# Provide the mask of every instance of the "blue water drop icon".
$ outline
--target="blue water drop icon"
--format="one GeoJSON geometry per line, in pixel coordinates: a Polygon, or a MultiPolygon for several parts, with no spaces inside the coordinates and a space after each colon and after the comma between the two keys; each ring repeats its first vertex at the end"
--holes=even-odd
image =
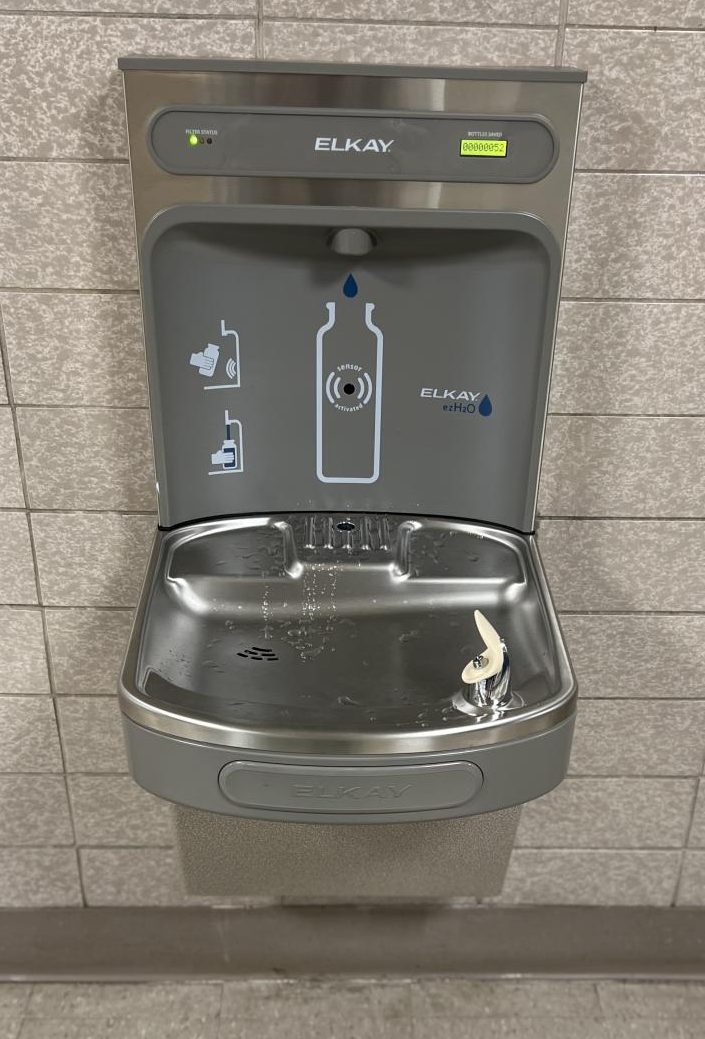
{"type": "Polygon", "coordinates": [[[485,395],[482,399],[479,405],[478,410],[480,415],[487,417],[491,415],[493,409],[491,401],[488,395],[485,395]]]}
{"type": "Polygon", "coordinates": [[[352,274],[349,274],[344,283],[343,290],[344,295],[349,298],[354,298],[358,292],[358,286],[356,281],[352,274]]]}

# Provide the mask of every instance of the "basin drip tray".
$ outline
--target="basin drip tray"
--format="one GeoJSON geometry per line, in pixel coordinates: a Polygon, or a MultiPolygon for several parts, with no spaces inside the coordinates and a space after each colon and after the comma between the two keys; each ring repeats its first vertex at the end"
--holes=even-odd
{"type": "Polygon", "coordinates": [[[239,815],[329,821],[354,813],[360,818],[429,818],[485,811],[535,797],[561,780],[568,761],[576,689],[533,538],[466,522],[396,515],[301,513],[200,523],[168,532],[158,531],[120,687],[133,772],[141,784],[175,801],[239,815]],[[483,612],[506,644],[511,672],[509,694],[500,706],[478,705],[474,686],[462,683],[461,672],[484,648],[473,619],[475,609],[483,612]]]}

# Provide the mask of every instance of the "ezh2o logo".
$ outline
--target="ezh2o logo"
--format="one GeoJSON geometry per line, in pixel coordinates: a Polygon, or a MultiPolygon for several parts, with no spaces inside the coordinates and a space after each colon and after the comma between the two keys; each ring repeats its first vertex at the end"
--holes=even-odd
{"type": "Polygon", "coordinates": [[[493,411],[493,406],[488,394],[475,393],[462,389],[421,388],[419,395],[424,398],[442,402],[442,409],[446,412],[453,414],[470,415],[477,413],[483,417],[489,417],[493,411]]]}

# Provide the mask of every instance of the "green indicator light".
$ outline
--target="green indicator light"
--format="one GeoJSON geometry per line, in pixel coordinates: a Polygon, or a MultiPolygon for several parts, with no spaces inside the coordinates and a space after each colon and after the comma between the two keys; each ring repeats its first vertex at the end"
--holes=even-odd
{"type": "Polygon", "coordinates": [[[199,144],[199,139],[197,135],[192,133],[188,137],[188,144],[191,146],[195,146],[199,144]]]}

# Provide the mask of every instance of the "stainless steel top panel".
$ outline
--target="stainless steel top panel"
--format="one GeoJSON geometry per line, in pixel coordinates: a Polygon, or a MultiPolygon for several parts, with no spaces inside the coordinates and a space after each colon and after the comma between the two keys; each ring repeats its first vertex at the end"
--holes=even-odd
{"type": "Polygon", "coordinates": [[[150,55],[138,56],[126,56],[118,59],[118,67],[122,70],[204,72],[236,72],[343,75],[438,79],[496,80],[542,82],[566,82],[581,83],[586,81],[587,73],[583,70],[571,67],[502,67],[498,66],[478,67],[430,66],[313,62],[245,61],[214,58],[181,58],[150,55]]]}

